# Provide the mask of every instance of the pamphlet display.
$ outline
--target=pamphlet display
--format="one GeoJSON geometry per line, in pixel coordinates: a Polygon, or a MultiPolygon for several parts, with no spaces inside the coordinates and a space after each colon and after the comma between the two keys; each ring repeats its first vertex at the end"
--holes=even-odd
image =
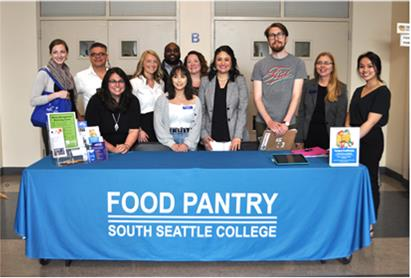
{"type": "Polygon", "coordinates": [[[347,166],[359,166],[359,151],[360,127],[331,127],[330,130],[330,140],[329,165],[334,167],[347,166]]]}
{"type": "Polygon", "coordinates": [[[107,150],[105,147],[104,141],[100,134],[99,128],[98,126],[88,127],[86,121],[77,121],[74,112],[65,112],[63,113],[51,113],[47,114],[48,120],[48,129],[50,148],[53,158],[55,159],[58,166],[62,166],[84,162],[93,162],[97,160],[108,160],[108,155],[107,150]]]}

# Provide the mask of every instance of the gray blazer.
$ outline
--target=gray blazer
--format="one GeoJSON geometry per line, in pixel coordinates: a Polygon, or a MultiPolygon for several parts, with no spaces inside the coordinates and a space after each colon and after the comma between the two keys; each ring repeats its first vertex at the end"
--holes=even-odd
{"type": "MultiPolygon", "coordinates": [[[[247,119],[247,111],[249,94],[245,79],[243,76],[238,76],[234,82],[229,81],[227,89],[227,116],[230,139],[239,138],[243,141],[248,141],[248,132],[246,127],[247,119]]],[[[213,110],[214,108],[214,101],[216,81],[216,76],[211,81],[206,77],[201,78],[201,84],[199,92],[199,96],[202,104],[203,115],[201,133],[201,139],[211,135],[213,110]]]]}
{"type": "MultiPolygon", "coordinates": [[[[298,131],[296,139],[296,142],[302,143],[307,137],[310,124],[312,116],[316,106],[317,95],[318,87],[318,83],[313,79],[311,80],[305,80],[304,82],[300,104],[298,113],[297,118],[297,127],[298,131]]],[[[325,99],[325,117],[327,129],[329,134],[330,127],[340,127],[344,126],[345,116],[346,116],[348,100],[347,93],[347,89],[345,84],[339,81],[338,81],[341,87],[341,94],[336,102],[330,102],[325,99]]]]}
{"type": "MultiPolygon", "coordinates": [[[[162,94],[157,100],[155,104],[154,111],[154,127],[156,136],[160,143],[171,148],[171,147],[175,142],[170,132],[169,111],[169,105],[168,94],[162,94]]],[[[201,111],[202,107],[199,98],[194,96],[195,98],[194,116],[195,116],[191,129],[187,137],[185,138],[184,143],[188,146],[190,151],[195,151],[200,138],[201,124],[202,113],[201,111]]]]}

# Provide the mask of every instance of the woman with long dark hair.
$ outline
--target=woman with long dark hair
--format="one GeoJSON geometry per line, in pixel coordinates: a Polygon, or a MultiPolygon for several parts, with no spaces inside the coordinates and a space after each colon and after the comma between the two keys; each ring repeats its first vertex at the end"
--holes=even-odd
{"type": "MultiPolygon", "coordinates": [[[[372,52],[368,52],[359,56],[357,62],[357,70],[361,78],[365,81],[365,85],[357,88],[352,97],[349,109],[349,114],[347,114],[345,126],[360,127],[360,163],[366,165],[370,174],[375,212],[377,218],[380,200],[379,185],[379,162],[382,156],[384,148],[384,137],[382,129],[388,122],[391,94],[391,92],[382,80],[380,76],[382,68],[380,59],[378,55],[372,52]]],[[[371,236],[374,231],[371,229],[371,236]]]]}
{"type": "Polygon", "coordinates": [[[89,101],[86,111],[86,119],[88,126],[99,126],[100,131],[105,143],[107,150],[114,153],[127,153],[134,145],[137,139],[140,126],[140,107],[138,99],[132,93],[132,87],[125,72],[117,66],[107,71],[103,79],[101,88],[89,101]]]}
{"type": "Polygon", "coordinates": [[[189,71],[182,65],[176,65],[170,73],[169,81],[170,87],[168,93],[159,97],[155,105],[154,116],[154,126],[159,142],[176,152],[180,152],[195,151],[200,138],[201,124],[201,103],[198,97],[193,94],[192,83],[189,71]]]}
{"type": "Polygon", "coordinates": [[[213,145],[216,147],[219,142],[228,145],[228,150],[235,151],[241,149],[241,142],[248,139],[248,133],[246,128],[248,99],[248,90],[245,79],[240,73],[237,67],[237,62],[233,50],[228,45],[223,45],[216,49],[213,60],[210,66],[208,77],[202,77],[199,95],[202,105],[203,116],[201,138],[204,145],[207,150],[213,150],[213,145]]]}

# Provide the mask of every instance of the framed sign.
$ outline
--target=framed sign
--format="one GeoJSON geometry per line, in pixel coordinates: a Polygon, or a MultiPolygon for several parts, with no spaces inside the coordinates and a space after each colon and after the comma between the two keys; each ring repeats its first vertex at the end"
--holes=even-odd
{"type": "Polygon", "coordinates": [[[330,127],[330,144],[329,161],[329,165],[334,167],[353,166],[359,166],[359,159],[360,127],[330,127]]]}

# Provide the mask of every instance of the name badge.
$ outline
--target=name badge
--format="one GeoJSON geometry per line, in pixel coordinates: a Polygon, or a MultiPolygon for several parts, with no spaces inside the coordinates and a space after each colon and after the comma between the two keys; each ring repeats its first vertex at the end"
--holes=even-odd
{"type": "Polygon", "coordinates": [[[193,109],[193,106],[189,105],[190,106],[183,106],[183,110],[192,109],[193,109]]]}

